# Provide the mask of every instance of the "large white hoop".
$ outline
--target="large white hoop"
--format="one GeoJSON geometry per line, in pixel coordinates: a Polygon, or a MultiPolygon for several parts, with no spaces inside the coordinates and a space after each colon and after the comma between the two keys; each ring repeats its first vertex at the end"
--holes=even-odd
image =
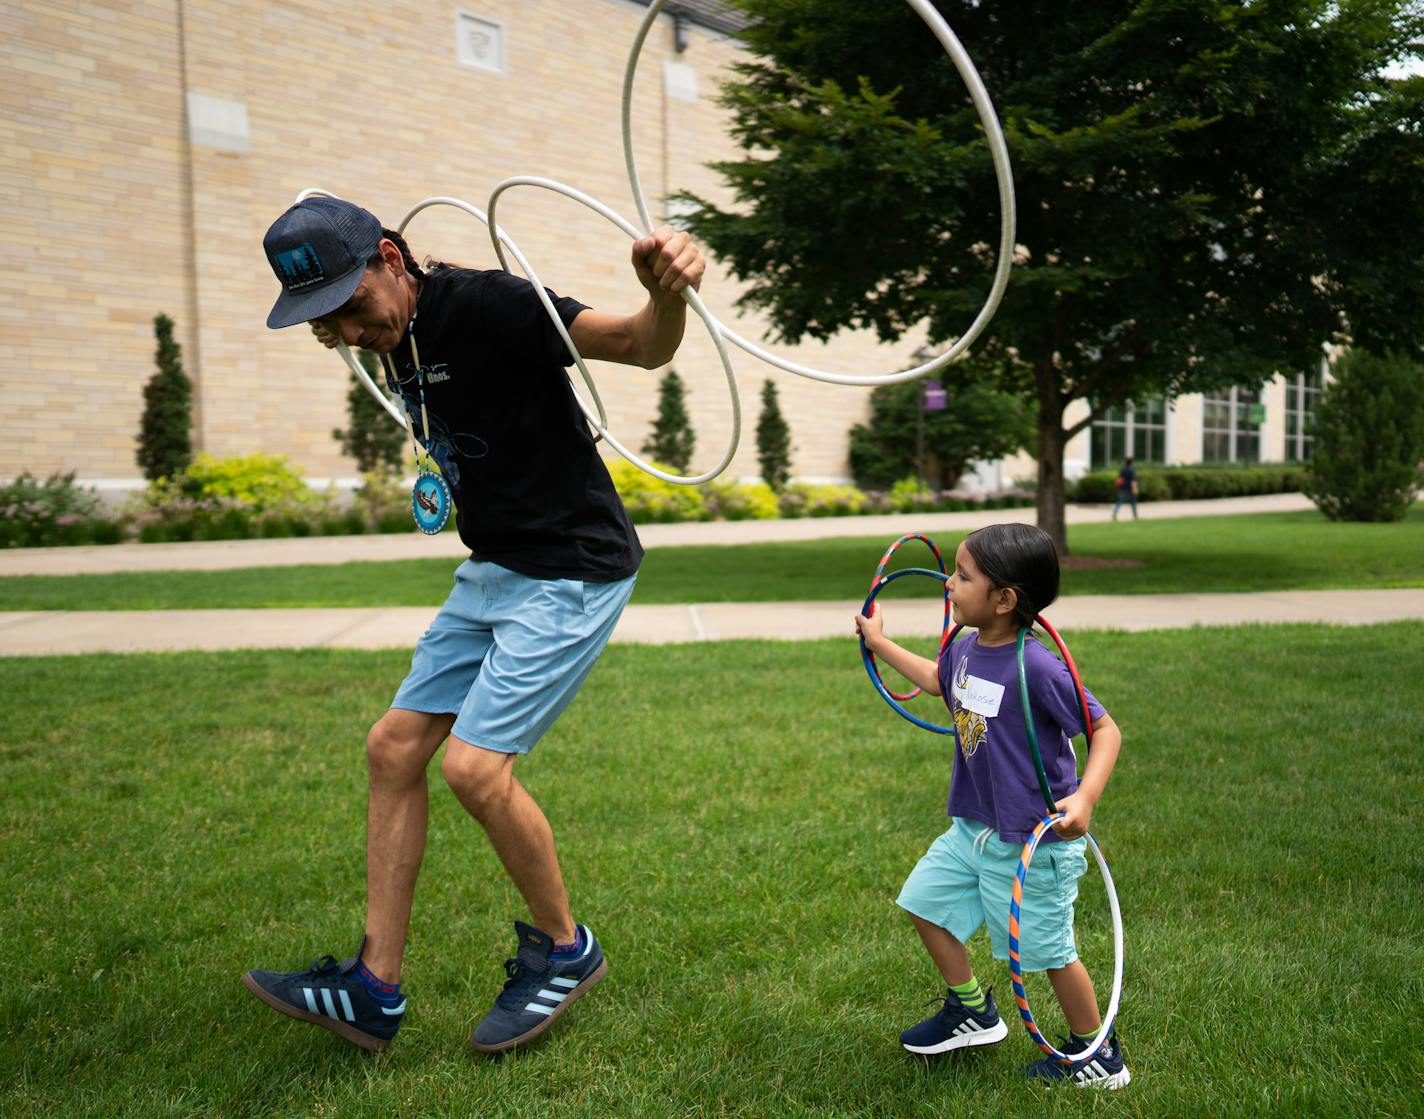
{"type": "MultiPolygon", "coordinates": [[[[643,231],[595,199],[563,183],[532,176],[516,176],[499,182],[491,195],[487,213],[459,199],[442,196],[422,200],[403,217],[399,229],[402,233],[413,216],[431,205],[451,205],[475,217],[487,226],[500,265],[508,272],[507,248],[531,283],[574,359],[594,404],[592,410],[575,390],[575,399],[597,433],[624,458],[651,475],[676,484],[692,485],[709,481],[724,470],[735,454],[740,436],[740,397],[726,341],[782,370],[817,381],[854,386],[878,386],[916,379],[937,371],[963,355],[992,319],[1005,292],[1013,262],[1015,227],[1015,197],[1007,147],[987,90],[959,40],[929,0],[905,0],[941,43],[968,91],[983,127],[996,174],[1001,214],[1000,240],[994,277],[983,305],[968,329],[945,351],[920,365],[880,375],[846,375],[825,371],[785,359],[745,339],[714,317],[691,287],[680,294],[703,321],[715,345],[727,378],[732,407],[731,442],[715,467],[700,474],[683,476],[662,471],[622,444],[608,430],[606,412],[590,373],[532,266],[506,232],[493,222],[498,196],[516,185],[552,190],[594,210],[636,240],[654,228],[633,156],[631,124],[632,87],[644,42],[667,0],[653,0],[638,28],[624,71],[621,112],[625,165],[643,231]]],[[[379,388],[342,343],[336,347],[346,363],[403,427],[407,419],[379,388]]],[[[330,192],[312,187],[298,195],[298,200],[330,192]]]]}

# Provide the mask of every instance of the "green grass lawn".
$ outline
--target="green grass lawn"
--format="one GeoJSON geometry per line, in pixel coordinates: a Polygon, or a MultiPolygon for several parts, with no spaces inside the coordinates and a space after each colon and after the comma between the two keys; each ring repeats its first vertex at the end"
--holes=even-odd
{"type": "MultiPolygon", "coordinates": [[[[1141,594],[1192,591],[1203,593],[1424,586],[1424,506],[1422,502],[1399,524],[1333,524],[1312,512],[1209,517],[1077,526],[1070,529],[1070,543],[1077,561],[1118,561],[1133,565],[1066,570],[1063,583],[1064,594],[1141,594]]],[[[439,605],[449,590],[455,564],[449,558],[398,562],[86,576],[20,576],[0,579],[0,610],[244,608],[439,605]]],[[[633,601],[637,603],[828,600],[863,598],[877,562],[892,539],[851,537],[812,541],[746,545],[663,547],[648,552],[633,601]]],[[[897,565],[932,566],[932,557],[922,545],[908,544],[897,554],[897,565]]],[[[931,580],[902,579],[885,596],[936,594],[931,580]]],[[[936,541],[950,558],[962,534],[949,534],[936,541]]]]}
{"type": "MultiPolygon", "coordinates": [[[[281,652],[0,659],[0,873],[1,905],[0,1063],[6,1116],[634,1116],[1345,1116],[1418,1114],[1424,1065],[1415,1022],[1424,987],[1424,946],[1410,917],[1422,887],[1424,630],[1402,624],[1362,628],[1283,627],[1070,637],[1078,664],[1125,730],[1125,751],[1093,827],[1112,862],[1127,929],[1127,985],[1120,1023],[1134,1082],[1115,1097],[1029,1088],[1019,1071],[1038,1054],[1014,1017],[1005,1044],[928,1063],[903,1053],[895,1038],[942,988],[893,897],[914,862],[943,825],[949,742],[896,718],[872,692],[848,641],[610,648],[578,700],[520,771],[554,822],[577,915],[596,929],[611,959],[610,978],[534,1047],[498,1062],[469,1056],[464,1039],[498,989],[519,903],[478,830],[433,775],[431,830],[404,981],[412,1006],[398,1042],[377,1058],[262,1006],[239,983],[246,967],[295,968],[355,948],[363,911],[364,734],[407,667],[402,652],[281,652]]],[[[1084,962],[1105,981],[1111,964],[1106,904],[1090,867],[1077,922],[1084,962]]],[[[1007,1015],[1013,1014],[1007,971],[977,938],[970,950],[1007,1015]]],[[[1029,984],[1044,1027],[1060,1025],[1045,981],[1029,984]]]]}

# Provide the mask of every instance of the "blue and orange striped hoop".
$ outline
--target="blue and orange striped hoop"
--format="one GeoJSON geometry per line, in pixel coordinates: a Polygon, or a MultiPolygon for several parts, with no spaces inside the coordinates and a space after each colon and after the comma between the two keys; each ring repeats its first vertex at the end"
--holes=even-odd
{"type": "Polygon", "coordinates": [[[1061,818],[1062,813],[1051,813],[1040,821],[1023,847],[1012,890],[1008,921],[1009,937],[1009,961],[1012,985],[1020,1015],[1028,1032],[1040,1049],[1063,1064],[1082,1064],[1095,1056],[1111,1033],[1121,1000],[1123,973],[1123,932],[1120,909],[1108,863],[1094,837],[1088,832],[1084,836],[1098,863],[1111,911],[1114,943],[1113,985],[1108,1007],[1099,1030],[1094,1036],[1087,1050],[1069,1055],[1058,1050],[1042,1036],[1033,1017],[1024,985],[1019,946],[1020,914],[1024,884],[1032,858],[1041,840],[1054,821],[1061,818]]]}

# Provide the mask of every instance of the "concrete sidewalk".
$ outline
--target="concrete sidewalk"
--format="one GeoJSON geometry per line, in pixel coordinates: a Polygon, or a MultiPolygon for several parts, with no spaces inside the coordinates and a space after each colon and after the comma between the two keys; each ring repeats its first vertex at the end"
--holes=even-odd
{"type": "MultiPolygon", "coordinates": [[[[206,570],[445,557],[458,561],[469,554],[453,530],[429,538],[413,530],[407,533],[356,536],[220,541],[179,544],[149,544],[0,550],[0,577],[32,574],[61,575],[170,570],[206,570]]],[[[646,548],[699,544],[715,545],[846,537],[879,537],[887,544],[907,532],[934,534],[967,531],[993,523],[1034,522],[1036,513],[1030,508],[961,513],[895,514],[855,517],[644,525],[637,530],[646,548]]],[[[1143,520],[1305,510],[1314,508],[1300,493],[1253,497],[1139,504],[1143,520]]],[[[1111,507],[1099,505],[1068,505],[1064,511],[1069,526],[1110,521],[1111,507]]]]}
{"type": "MultiPolygon", "coordinates": [[[[0,613],[0,656],[253,648],[411,648],[435,615],[436,606],[389,608],[0,613]]],[[[1137,630],[1259,623],[1306,622],[1354,625],[1400,620],[1424,620],[1424,590],[1417,589],[1193,595],[1111,596],[1067,596],[1056,602],[1046,616],[1057,628],[1137,630]]],[[[663,643],[752,638],[791,640],[837,637],[854,640],[853,618],[861,602],[672,604],[628,606],[613,637],[614,642],[663,643]]],[[[941,630],[943,605],[935,599],[904,599],[886,603],[887,626],[896,637],[933,639],[941,630]]]]}
{"type": "MultiPolygon", "coordinates": [[[[67,611],[0,614],[0,656],[248,648],[411,648],[437,612],[434,607],[159,611],[67,611]]],[[[1061,599],[1047,614],[1054,625],[1066,629],[1146,629],[1295,621],[1352,625],[1424,618],[1423,589],[1201,595],[1071,596],[1061,599]]],[[[69,574],[339,563],[444,556],[454,564],[467,554],[454,532],[429,539],[414,532],[402,535],[17,550],[0,553],[0,575],[69,574]]],[[[617,642],[661,643],[750,638],[782,639],[853,638],[853,618],[861,602],[728,603],[629,606],[612,639],[617,642]]],[[[855,536],[879,537],[886,543],[911,530],[933,535],[960,532],[993,523],[1033,519],[1031,509],[967,513],[643,526],[639,531],[648,548],[855,536]]],[[[1142,505],[1143,519],[1310,509],[1301,495],[1275,496],[1142,505]]],[[[941,630],[942,608],[934,598],[887,603],[889,630],[898,636],[930,639],[941,630]]],[[[1111,512],[1102,506],[1069,506],[1069,524],[1102,522],[1111,512]]]]}

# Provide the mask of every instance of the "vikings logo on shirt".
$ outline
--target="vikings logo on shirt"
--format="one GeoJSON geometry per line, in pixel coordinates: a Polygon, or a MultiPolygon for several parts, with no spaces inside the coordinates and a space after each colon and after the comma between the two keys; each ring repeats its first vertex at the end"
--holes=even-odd
{"type": "Polygon", "coordinates": [[[960,701],[968,687],[968,656],[961,660],[953,682],[953,699],[952,718],[961,749],[966,760],[972,757],[987,736],[987,723],[983,714],[965,708],[960,701]]]}

